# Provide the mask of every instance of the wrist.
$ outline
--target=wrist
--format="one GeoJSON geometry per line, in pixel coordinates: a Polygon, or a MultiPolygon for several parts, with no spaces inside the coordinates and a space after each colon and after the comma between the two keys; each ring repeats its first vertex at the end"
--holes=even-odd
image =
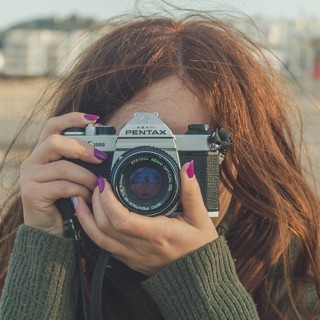
{"type": "Polygon", "coordinates": [[[52,235],[60,236],[64,236],[64,230],[62,221],[54,224],[48,225],[49,224],[36,223],[28,219],[24,219],[24,225],[30,227],[37,229],[52,235]]]}

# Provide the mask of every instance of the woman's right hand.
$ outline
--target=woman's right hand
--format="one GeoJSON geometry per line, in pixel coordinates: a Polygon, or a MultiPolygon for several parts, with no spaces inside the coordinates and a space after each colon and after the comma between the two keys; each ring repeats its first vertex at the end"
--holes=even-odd
{"type": "Polygon", "coordinates": [[[21,166],[19,183],[21,194],[23,207],[24,221],[25,225],[31,226],[53,234],[64,235],[62,216],[55,205],[55,201],[61,198],[68,198],[74,196],[82,197],[91,203],[91,197],[97,181],[97,177],[87,169],[82,167],[62,158],[80,159],[84,161],[97,164],[103,162],[108,156],[95,148],[91,145],[83,141],[62,135],[63,131],[69,128],[76,127],[84,127],[89,124],[94,124],[99,117],[94,115],[91,115],[75,112],[49,119],[46,123],[35,148],[29,158],[26,159],[21,166]]]}

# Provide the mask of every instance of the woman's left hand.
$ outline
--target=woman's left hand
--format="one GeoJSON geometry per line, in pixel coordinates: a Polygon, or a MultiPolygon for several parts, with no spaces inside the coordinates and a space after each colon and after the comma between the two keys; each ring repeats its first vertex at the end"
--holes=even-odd
{"type": "Polygon", "coordinates": [[[84,230],[93,241],[100,247],[111,253],[117,259],[124,263],[132,269],[149,276],[153,275],[172,262],[210,242],[218,238],[217,232],[208,214],[202,198],[199,186],[195,176],[189,178],[187,172],[188,162],[182,168],[180,173],[181,179],[181,201],[184,209],[181,215],[171,218],[164,216],[149,217],[131,212],[121,204],[115,196],[109,183],[104,179],[100,179],[100,186],[95,189],[93,196],[93,214],[84,199],[80,198],[76,213],[79,220],[84,230]]]}

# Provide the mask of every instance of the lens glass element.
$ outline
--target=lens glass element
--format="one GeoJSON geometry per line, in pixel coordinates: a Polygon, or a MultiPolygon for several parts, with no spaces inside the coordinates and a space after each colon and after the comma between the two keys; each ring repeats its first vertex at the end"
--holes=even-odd
{"type": "Polygon", "coordinates": [[[131,190],[133,194],[139,198],[144,199],[151,199],[155,197],[159,192],[161,188],[162,182],[162,177],[158,171],[151,167],[141,167],[143,168],[138,168],[133,172],[129,178],[129,185],[131,190]]]}

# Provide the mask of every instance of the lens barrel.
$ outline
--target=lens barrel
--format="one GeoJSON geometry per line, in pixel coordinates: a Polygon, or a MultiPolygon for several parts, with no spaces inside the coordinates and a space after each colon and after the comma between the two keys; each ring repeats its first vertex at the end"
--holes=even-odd
{"type": "Polygon", "coordinates": [[[123,205],[133,212],[148,216],[164,215],[169,216],[175,212],[178,204],[181,185],[180,180],[180,170],[174,159],[167,153],[160,149],[152,147],[138,147],[129,150],[119,157],[112,169],[110,180],[114,192],[123,205]]]}

